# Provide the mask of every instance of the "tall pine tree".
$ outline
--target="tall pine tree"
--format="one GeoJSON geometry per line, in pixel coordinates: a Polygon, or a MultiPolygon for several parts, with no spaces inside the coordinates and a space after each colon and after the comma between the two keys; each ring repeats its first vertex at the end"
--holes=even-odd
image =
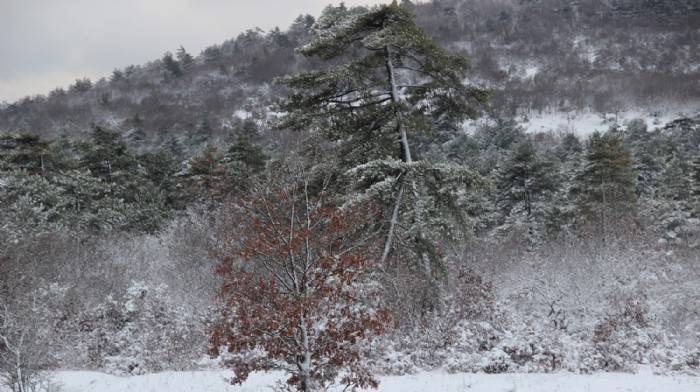
{"type": "Polygon", "coordinates": [[[604,238],[605,238],[609,224],[633,213],[636,201],[635,188],[635,178],[632,168],[632,159],[630,153],[624,148],[622,138],[615,132],[608,132],[602,135],[595,131],[588,141],[585,166],[578,177],[575,192],[577,193],[580,209],[586,218],[598,226],[604,238]]]}
{"type": "Polygon", "coordinates": [[[439,201],[451,205],[459,201],[447,182],[468,184],[474,180],[471,172],[463,167],[427,162],[417,155],[415,146],[420,138],[437,138],[436,132],[447,123],[457,124],[477,115],[476,107],[486,99],[485,91],[463,84],[469,65],[465,58],[447,52],[435,44],[416,24],[413,16],[406,8],[394,2],[369,9],[362,8],[328,7],[317,22],[314,40],[299,50],[302,55],[328,60],[332,67],[283,78],[282,82],[293,90],[293,94],[280,107],[287,115],[282,122],[282,127],[320,132],[338,145],[341,169],[363,193],[359,198],[372,197],[387,206],[386,240],[381,260],[383,264],[389,256],[404,252],[402,259],[414,261],[429,278],[435,273],[433,267],[440,259],[433,228],[450,226],[443,219],[433,219],[442,208],[435,203],[439,201]],[[441,186],[433,191],[426,188],[432,185],[441,186]],[[410,246],[395,247],[397,241],[410,246]]]}
{"type": "Polygon", "coordinates": [[[519,224],[522,219],[527,227],[530,240],[534,242],[541,232],[547,201],[551,201],[551,197],[557,189],[558,180],[556,176],[556,169],[553,163],[540,157],[535,150],[531,142],[527,141],[518,145],[505,165],[499,172],[497,182],[498,195],[497,204],[507,222],[519,224]]]}

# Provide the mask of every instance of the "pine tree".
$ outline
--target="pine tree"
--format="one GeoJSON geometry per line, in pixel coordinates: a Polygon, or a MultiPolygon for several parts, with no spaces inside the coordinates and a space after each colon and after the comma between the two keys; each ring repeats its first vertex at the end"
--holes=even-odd
{"type": "Polygon", "coordinates": [[[190,69],[194,63],[194,59],[192,55],[187,52],[183,46],[180,46],[178,49],[176,54],[177,60],[181,70],[184,72],[190,69]]]}
{"type": "Polygon", "coordinates": [[[162,148],[151,152],[144,153],[138,157],[138,163],[142,169],[142,175],[159,188],[168,191],[172,191],[173,183],[173,178],[178,168],[178,164],[174,156],[167,150],[162,148]]]}
{"type": "Polygon", "coordinates": [[[288,30],[288,34],[295,43],[307,42],[311,39],[312,35],[312,28],[315,22],[315,18],[313,16],[306,14],[308,15],[299,15],[294,21],[288,30]]]}
{"type": "Polygon", "coordinates": [[[223,56],[222,49],[218,46],[214,45],[206,48],[203,52],[204,60],[207,63],[214,64],[218,64],[222,60],[223,56]]]}
{"type": "Polygon", "coordinates": [[[119,69],[114,69],[112,75],[110,76],[110,80],[112,83],[116,83],[121,81],[124,80],[124,72],[119,69]]]}
{"type": "Polygon", "coordinates": [[[652,135],[653,134],[649,132],[645,121],[641,119],[634,119],[627,124],[624,132],[625,138],[625,143],[627,148],[633,148],[638,145],[648,143],[652,135]]]}
{"type": "Polygon", "coordinates": [[[579,206],[585,217],[596,223],[600,229],[604,239],[607,226],[614,220],[630,215],[634,212],[636,200],[635,191],[635,178],[632,168],[632,160],[629,152],[624,148],[622,139],[617,134],[609,132],[602,135],[598,132],[594,132],[588,141],[585,166],[577,179],[575,191],[578,196],[579,206]]]}
{"type": "Polygon", "coordinates": [[[80,79],[76,79],[75,83],[71,86],[71,90],[72,90],[79,93],[84,93],[92,89],[93,85],[92,81],[88,78],[87,77],[80,79]]]}
{"type": "Polygon", "coordinates": [[[249,138],[245,136],[239,136],[236,141],[228,149],[221,159],[221,164],[225,173],[225,178],[222,182],[221,186],[224,193],[238,193],[248,191],[253,179],[264,171],[266,164],[268,158],[259,146],[251,142],[249,138]]]}
{"type": "Polygon", "coordinates": [[[257,141],[260,137],[260,133],[259,128],[255,120],[249,118],[244,120],[239,130],[239,135],[246,138],[250,141],[257,141]]]}
{"type": "Polygon", "coordinates": [[[189,199],[195,199],[199,196],[204,196],[210,203],[221,199],[223,191],[222,186],[225,173],[225,169],[222,164],[222,155],[214,145],[207,145],[203,150],[189,160],[184,175],[188,192],[184,196],[189,199]]]}
{"type": "Polygon", "coordinates": [[[479,128],[476,132],[474,136],[483,150],[486,150],[493,146],[498,150],[511,150],[516,145],[525,141],[525,131],[517,122],[511,119],[499,119],[493,124],[487,124],[479,128]]]}
{"type": "Polygon", "coordinates": [[[674,152],[665,164],[661,176],[661,192],[662,196],[669,200],[687,202],[690,196],[691,177],[689,175],[689,168],[684,157],[680,156],[680,153],[674,152]]]}
{"type": "Polygon", "coordinates": [[[186,154],[185,148],[181,140],[173,135],[167,137],[167,139],[162,142],[161,147],[177,162],[181,162],[185,160],[186,154]]]}
{"type": "Polygon", "coordinates": [[[548,237],[553,238],[571,231],[576,215],[576,202],[573,191],[576,187],[575,181],[582,170],[584,157],[583,156],[583,146],[579,139],[576,135],[570,133],[563,138],[560,145],[555,148],[554,152],[560,161],[559,170],[559,179],[557,187],[558,189],[550,203],[545,210],[545,230],[548,237]]]}
{"type": "Polygon", "coordinates": [[[111,229],[154,232],[168,215],[168,191],[173,188],[169,177],[174,171],[174,162],[170,161],[168,156],[161,154],[153,157],[148,154],[138,157],[132,153],[119,133],[97,126],[93,130],[91,141],[80,144],[78,149],[80,153],[79,168],[87,171],[98,180],[106,193],[104,200],[110,207],[104,211],[116,211],[107,219],[112,222],[105,225],[111,229]]]}
{"type": "Polygon", "coordinates": [[[395,249],[394,239],[403,236],[402,241],[412,245],[412,251],[403,259],[416,261],[428,277],[433,274],[431,265],[439,261],[439,254],[430,236],[428,206],[430,190],[421,189],[431,182],[423,176],[443,177],[469,184],[473,177],[467,169],[453,165],[434,165],[422,160],[411,147],[423,135],[434,137],[435,124],[449,122],[456,124],[477,114],[475,106],[484,101],[487,95],[481,90],[463,84],[469,65],[465,58],[447,52],[439,47],[416,25],[413,15],[395,2],[369,9],[328,6],[318,21],[314,39],[300,50],[301,54],[326,60],[343,60],[342,65],[283,78],[282,82],[293,90],[293,95],[280,108],[288,114],[281,123],[282,127],[320,132],[330,140],[339,142],[338,156],[340,166],[355,183],[368,190],[366,194],[386,202],[389,219],[382,264],[395,249]]]}
{"type": "Polygon", "coordinates": [[[70,226],[82,231],[95,233],[100,232],[108,232],[123,229],[127,224],[127,206],[121,198],[116,185],[112,183],[108,183],[93,176],[88,170],[74,170],[54,176],[53,182],[63,190],[63,196],[68,204],[67,213],[61,218],[70,226]]]}
{"type": "Polygon", "coordinates": [[[32,175],[22,169],[16,171],[3,173],[3,182],[0,188],[0,203],[3,207],[0,212],[0,218],[3,223],[0,227],[0,236],[10,243],[60,228],[65,222],[68,208],[70,204],[63,195],[63,189],[50,182],[47,178],[37,174],[32,175]]]}
{"type": "Polygon", "coordinates": [[[649,144],[639,144],[634,151],[634,162],[633,169],[637,176],[636,187],[636,193],[638,197],[652,200],[655,199],[659,185],[659,178],[662,170],[660,162],[650,148],[649,144]]]}
{"type": "Polygon", "coordinates": [[[571,157],[581,153],[583,151],[583,147],[578,137],[571,133],[566,134],[561,143],[557,149],[556,154],[562,162],[568,161],[571,157]]]}
{"type": "Polygon", "coordinates": [[[696,121],[688,119],[682,119],[672,122],[660,130],[646,133],[644,140],[635,144],[635,154],[642,153],[647,155],[647,160],[653,164],[653,171],[648,170],[647,165],[642,165],[638,170],[639,178],[643,178],[644,171],[639,169],[645,169],[653,175],[653,183],[648,186],[653,193],[653,198],[645,200],[643,213],[646,218],[653,222],[652,228],[667,242],[677,244],[688,242],[691,246],[698,237],[698,232],[700,228],[696,219],[700,210],[696,198],[693,193],[693,158],[697,152],[693,147],[697,145],[698,126],[696,121]]]}
{"type": "Polygon", "coordinates": [[[479,150],[478,158],[473,166],[483,175],[490,176],[495,168],[503,164],[508,158],[513,147],[526,140],[524,129],[512,120],[505,120],[499,118],[493,123],[485,124],[477,129],[473,136],[479,150]]]}
{"type": "Polygon", "coordinates": [[[80,231],[99,232],[118,230],[154,232],[168,215],[170,207],[168,197],[171,188],[170,177],[173,172],[173,164],[162,154],[152,158],[147,154],[138,158],[129,151],[119,133],[96,126],[91,135],[91,140],[76,144],[65,138],[49,143],[34,136],[2,137],[0,145],[8,152],[0,157],[0,174],[9,181],[0,196],[9,213],[5,218],[9,222],[15,222],[24,227],[23,222],[37,227],[31,233],[66,227],[80,231]]]}
{"type": "Polygon", "coordinates": [[[81,155],[80,162],[81,168],[90,170],[93,175],[108,182],[112,182],[127,181],[129,176],[133,173],[137,165],[136,159],[130,151],[119,133],[105,128],[101,126],[95,126],[91,135],[91,141],[81,143],[78,147],[81,155]]]}
{"type": "Polygon", "coordinates": [[[183,71],[180,65],[170,52],[166,52],[163,56],[161,60],[163,65],[164,70],[170,75],[175,77],[179,77],[183,75],[183,71]]]}
{"type": "Polygon", "coordinates": [[[260,173],[265,167],[267,157],[259,146],[252,143],[248,137],[242,136],[237,139],[235,143],[230,146],[224,157],[224,162],[231,163],[239,163],[243,165],[247,175],[256,174],[260,173]]]}
{"type": "Polygon", "coordinates": [[[691,202],[693,205],[693,213],[696,218],[700,218],[700,152],[698,152],[692,161],[690,165],[690,194],[691,202]]]}
{"type": "Polygon", "coordinates": [[[499,172],[497,182],[498,193],[497,198],[497,205],[506,219],[510,221],[517,220],[519,216],[524,216],[531,242],[542,229],[536,226],[540,225],[544,217],[544,207],[557,189],[556,169],[552,162],[547,161],[539,157],[530,141],[517,145],[510,158],[499,172]]]}
{"type": "Polygon", "coordinates": [[[0,171],[6,171],[23,170],[30,174],[37,174],[46,175],[52,166],[51,161],[60,158],[53,155],[48,142],[34,135],[23,135],[13,136],[8,135],[0,137],[1,149],[2,153],[0,156],[0,171]]]}

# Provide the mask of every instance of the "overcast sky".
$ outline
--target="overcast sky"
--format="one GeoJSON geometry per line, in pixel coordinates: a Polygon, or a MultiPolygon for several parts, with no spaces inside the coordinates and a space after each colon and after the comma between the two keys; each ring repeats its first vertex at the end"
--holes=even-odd
{"type": "MultiPolygon", "coordinates": [[[[0,101],[11,102],[28,95],[44,94],[58,86],[65,87],[79,77],[89,77],[94,80],[110,74],[113,69],[133,64],[141,64],[160,57],[166,51],[174,51],[182,44],[190,53],[197,54],[207,46],[219,43],[257,25],[267,31],[275,26],[286,29],[297,15],[309,13],[315,16],[329,3],[340,3],[336,0],[0,0],[0,101]]],[[[344,0],[347,5],[372,4],[389,0],[344,0]]]]}

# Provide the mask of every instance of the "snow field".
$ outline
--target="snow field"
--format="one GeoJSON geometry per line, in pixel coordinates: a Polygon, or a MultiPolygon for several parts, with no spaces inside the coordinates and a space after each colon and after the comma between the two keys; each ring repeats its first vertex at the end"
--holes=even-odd
{"type": "MultiPolygon", "coordinates": [[[[700,377],[682,376],[662,376],[643,371],[637,374],[615,373],[599,373],[588,375],[579,375],[565,372],[546,374],[451,374],[438,371],[399,376],[385,376],[380,378],[381,382],[379,391],[386,392],[597,392],[700,392],[700,377]]],[[[57,372],[52,382],[61,389],[55,389],[51,392],[198,392],[255,392],[270,391],[275,382],[284,378],[280,373],[257,373],[252,375],[247,382],[239,386],[228,385],[227,379],[231,377],[231,371],[165,372],[140,376],[120,377],[96,372],[80,371],[65,371],[57,372]]],[[[341,386],[332,391],[343,391],[341,386]]]]}

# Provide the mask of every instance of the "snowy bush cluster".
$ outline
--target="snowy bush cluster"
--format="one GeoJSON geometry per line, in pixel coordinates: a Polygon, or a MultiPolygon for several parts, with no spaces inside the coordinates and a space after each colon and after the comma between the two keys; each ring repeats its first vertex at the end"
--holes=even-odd
{"type": "Polygon", "coordinates": [[[192,333],[202,327],[185,314],[185,310],[168,304],[165,300],[166,291],[164,287],[149,288],[141,282],[133,282],[119,298],[107,297],[104,302],[91,309],[79,318],[79,328],[83,338],[80,343],[82,354],[87,354],[87,363],[90,368],[104,370],[113,374],[142,374],[170,369],[184,369],[192,367],[192,361],[197,358],[186,354],[200,342],[196,341],[198,334],[192,333]]]}
{"type": "Polygon", "coordinates": [[[26,344],[36,345],[46,364],[41,368],[50,368],[59,363],[64,367],[101,370],[116,375],[137,375],[169,369],[190,369],[195,366],[194,361],[201,358],[204,342],[201,322],[183,309],[171,304],[167,297],[167,290],[163,286],[152,288],[141,282],[133,282],[124,292],[107,296],[97,303],[78,306],[73,300],[71,290],[53,285],[39,291],[33,300],[43,305],[32,307],[32,329],[26,344]]]}
{"type": "Polygon", "coordinates": [[[612,371],[635,372],[640,365],[650,365],[655,371],[663,374],[677,372],[699,375],[698,346],[683,346],[649,314],[647,299],[642,296],[613,300],[601,315],[586,327],[568,328],[557,328],[549,317],[525,316],[507,304],[496,309],[496,319],[486,320],[463,319],[446,330],[440,316],[413,332],[388,337],[370,354],[379,372],[386,374],[409,374],[426,370],[445,369],[450,372],[521,373],[544,373],[565,370],[577,373],[589,373],[597,371],[612,371]]]}
{"type": "Polygon", "coordinates": [[[195,368],[207,350],[207,331],[206,322],[213,291],[209,286],[213,272],[202,246],[205,227],[198,225],[196,220],[183,217],[156,238],[123,236],[117,235],[109,239],[84,241],[71,232],[44,234],[28,237],[5,249],[0,261],[0,376],[6,379],[6,385],[17,384],[17,364],[22,371],[23,387],[44,383],[43,372],[56,367],[99,370],[118,375],[134,375],[166,370],[195,368]],[[202,262],[196,266],[181,266],[181,260],[203,254],[202,262]],[[173,237],[182,235],[187,232],[188,242],[173,241],[173,237]],[[207,285],[202,286],[201,275],[207,276],[207,285]],[[128,264],[135,260],[139,260],[139,267],[128,264]]]}
{"type": "Polygon", "coordinates": [[[537,250],[529,249],[528,243],[476,241],[464,255],[455,255],[449,263],[471,268],[450,272],[450,279],[438,309],[429,314],[416,325],[410,325],[396,333],[385,336],[383,342],[372,345],[370,354],[379,371],[388,374],[406,374],[428,369],[445,369],[452,372],[551,372],[563,370],[579,373],[602,371],[635,372],[640,365],[650,365],[655,372],[699,374],[700,337],[697,310],[693,303],[677,300],[696,293],[698,275],[688,268],[698,262],[694,247],[670,253],[654,241],[655,233],[643,235],[630,233],[623,227],[615,231],[616,240],[603,241],[594,237],[584,241],[552,243],[537,250]]]}

